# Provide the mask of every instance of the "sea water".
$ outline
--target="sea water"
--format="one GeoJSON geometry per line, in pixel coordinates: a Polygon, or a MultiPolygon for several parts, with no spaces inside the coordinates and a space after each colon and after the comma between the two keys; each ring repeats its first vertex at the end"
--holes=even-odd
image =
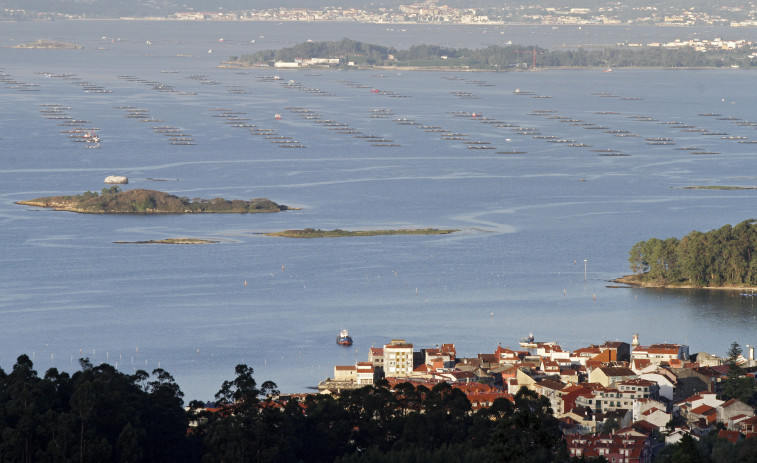
{"type": "Polygon", "coordinates": [[[307,40],[338,40],[344,37],[396,46],[445,41],[452,46],[482,46],[507,40],[549,46],[563,41],[597,43],[637,39],[631,29],[571,29],[560,36],[550,28],[466,28],[248,23],[210,24],[106,21],[3,24],[1,57],[0,118],[0,366],[9,371],[18,355],[29,354],[40,372],[52,367],[74,372],[81,357],[112,364],[124,372],[162,368],[172,373],[189,399],[211,399],[239,362],[251,365],[258,380],[273,380],[285,392],[305,391],[333,373],[333,366],[367,360],[368,349],[401,337],[419,348],[454,342],[461,357],[492,351],[499,345],[516,347],[518,339],[532,331],[538,340],[555,340],[567,349],[640,335],[642,343],[674,342],[690,344],[692,350],[723,355],[732,341],[753,345],[757,312],[753,298],[736,292],[618,288],[609,281],[628,272],[628,249],[639,240],[704,231],[754,217],[755,190],[687,190],[690,185],[755,186],[755,155],[756,128],[742,123],[756,118],[752,70],[556,70],[508,73],[238,69],[217,67],[226,57],[307,40]],[[139,215],[85,215],[19,206],[15,200],[100,190],[107,175],[129,176],[128,188],[155,189],[190,198],[269,199],[298,209],[275,214],[139,215]],[[306,228],[355,230],[425,228],[460,229],[455,234],[296,240],[264,236],[266,232],[306,228]],[[68,129],[43,111],[51,105],[99,130],[101,149],[86,149],[61,132],[68,129]],[[31,50],[6,47],[42,38],[83,44],[83,50],[31,50]],[[177,237],[217,240],[209,245],[118,244],[177,237]],[[386,143],[375,143],[304,117],[303,109],[386,143]],[[155,126],[175,126],[196,145],[173,145],[155,126]],[[252,129],[271,130],[305,148],[284,148],[252,129]],[[356,343],[347,349],[334,343],[339,330],[347,327],[356,343]],[[129,108],[146,111],[154,122],[128,117],[129,108]],[[255,129],[218,115],[232,112],[255,129]],[[671,145],[650,144],[652,139],[671,139],[671,145]]]}

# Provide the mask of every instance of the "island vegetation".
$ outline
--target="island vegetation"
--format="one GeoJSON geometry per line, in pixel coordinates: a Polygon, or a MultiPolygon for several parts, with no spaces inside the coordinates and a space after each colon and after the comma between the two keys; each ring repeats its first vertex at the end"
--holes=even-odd
{"type": "Polygon", "coordinates": [[[266,233],[264,235],[271,236],[293,238],[320,238],[343,237],[368,236],[385,235],[430,235],[449,234],[460,230],[452,229],[435,229],[431,228],[421,229],[405,229],[348,231],[339,229],[331,230],[325,230],[309,228],[298,230],[287,230],[278,232],[266,233]]]}
{"type": "Polygon", "coordinates": [[[44,197],[26,201],[19,201],[18,204],[84,213],[109,214],[172,214],[195,213],[252,213],[277,212],[290,209],[286,206],[277,204],[269,199],[229,200],[218,198],[208,200],[199,198],[191,199],[184,197],[180,197],[154,190],[137,189],[122,191],[117,185],[109,188],[103,188],[100,193],[88,191],[74,196],[62,196],[44,197]]]}
{"type": "Polygon", "coordinates": [[[753,65],[749,58],[750,48],[730,50],[715,49],[704,51],[698,51],[688,46],[673,49],[665,47],[614,47],[588,50],[583,48],[552,51],[532,45],[492,45],[481,49],[453,48],[436,45],[414,45],[405,50],[343,38],[339,41],[317,42],[304,42],[297,45],[276,50],[264,50],[253,54],[230,57],[228,63],[242,66],[271,65],[278,61],[292,62],[296,59],[338,59],[338,62],[327,66],[340,68],[355,67],[387,67],[428,69],[507,70],[531,66],[531,53],[537,67],[672,67],[676,68],[741,66],[748,67],[753,65]]]}
{"type": "Polygon", "coordinates": [[[757,286],[757,228],[755,219],[748,219],[734,226],[728,225],[706,232],[693,231],[680,239],[674,237],[663,239],[653,238],[636,243],[629,252],[630,268],[634,274],[616,280],[619,282],[649,286],[742,288],[757,286]]]}

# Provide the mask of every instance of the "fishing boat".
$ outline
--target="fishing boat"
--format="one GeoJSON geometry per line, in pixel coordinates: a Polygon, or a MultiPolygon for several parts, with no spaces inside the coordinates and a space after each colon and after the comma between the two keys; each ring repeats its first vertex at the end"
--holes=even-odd
{"type": "Polygon", "coordinates": [[[348,346],[352,345],[353,341],[351,337],[350,337],[347,329],[342,329],[340,333],[336,338],[336,343],[340,345],[347,346],[348,346]]]}
{"type": "Polygon", "coordinates": [[[277,113],[274,114],[274,119],[279,120],[282,118],[281,114],[277,112],[277,113]]]}
{"type": "Polygon", "coordinates": [[[534,335],[531,333],[529,333],[529,336],[524,338],[520,340],[519,345],[522,347],[530,348],[531,347],[536,347],[534,335]]]}

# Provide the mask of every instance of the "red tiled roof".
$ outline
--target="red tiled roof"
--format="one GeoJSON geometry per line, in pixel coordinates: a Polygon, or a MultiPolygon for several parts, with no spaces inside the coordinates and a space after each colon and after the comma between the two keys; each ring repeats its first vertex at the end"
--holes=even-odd
{"type": "Polygon", "coordinates": [[[737,443],[740,438],[740,433],[737,431],[720,430],[717,437],[726,439],[732,443],[737,443]]]}
{"type": "Polygon", "coordinates": [[[712,413],[716,413],[716,409],[708,405],[703,404],[691,410],[691,413],[693,413],[705,416],[710,414],[712,413]]]}

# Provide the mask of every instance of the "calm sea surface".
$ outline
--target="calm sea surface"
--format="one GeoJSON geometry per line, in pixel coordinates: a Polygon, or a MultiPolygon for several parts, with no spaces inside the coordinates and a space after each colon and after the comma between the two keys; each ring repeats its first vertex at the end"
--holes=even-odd
{"type": "Polygon", "coordinates": [[[28,353],[41,373],[49,367],[75,371],[78,357],[115,364],[124,372],[161,367],[173,374],[189,399],[210,399],[239,362],[254,366],[258,380],[274,380],[284,392],[305,391],[333,373],[333,365],[365,360],[369,347],[403,337],[419,348],[452,342],[461,356],[493,351],[498,344],[515,347],[518,339],[532,331],[539,340],[557,340],[567,349],[640,334],[642,342],[688,342],[692,350],[723,354],[733,340],[753,345],[757,322],[754,298],[727,291],[671,291],[615,288],[607,281],[628,272],[628,249],[639,240],[707,230],[755,217],[756,191],[683,190],[687,185],[757,185],[757,143],[757,129],[743,122],[757,119],[753,70],[595,70],[495,73],[226,69],[217,67],[228,56],[312,40],[354,39],[402,47],[422,42],[473,47],[508,41],[550,47],[698,37],[748,38],[755,30],[400,26],[342,24],[180,23],[105,21],[3,24],[0,36],[0,306],[0,366],[8,371],[19,354],[28,353]],[[267,198],[302,210],[256,215],[98,216],[39,210],[14,204],[17,200],[102,189],[106,175],[128,175],[130,188],[157,189],[188,198],[267,198]],[[453,235],[291,240],[262,236],[264,232],[307,227],[354,230],[428,227],[461,229],[453,235]],[[71,140],[61,115],[98,131],[102,148],[93,150],[71,140]],[[188,246],[119,244],[115,241],[157,240],[172,237],[219,239],[220,244],[188,246]],[[83,50],[27,50],[8,47],[41,38],[81,43],[83,50]],[[346,327],[356,342],[350,349],[336,346],[333,338],[346,327]],[[194,145],[172,144],[170,138],[191,139],[194,145]],[[175,127],[173,137],[154,127],[175,127]]]}

